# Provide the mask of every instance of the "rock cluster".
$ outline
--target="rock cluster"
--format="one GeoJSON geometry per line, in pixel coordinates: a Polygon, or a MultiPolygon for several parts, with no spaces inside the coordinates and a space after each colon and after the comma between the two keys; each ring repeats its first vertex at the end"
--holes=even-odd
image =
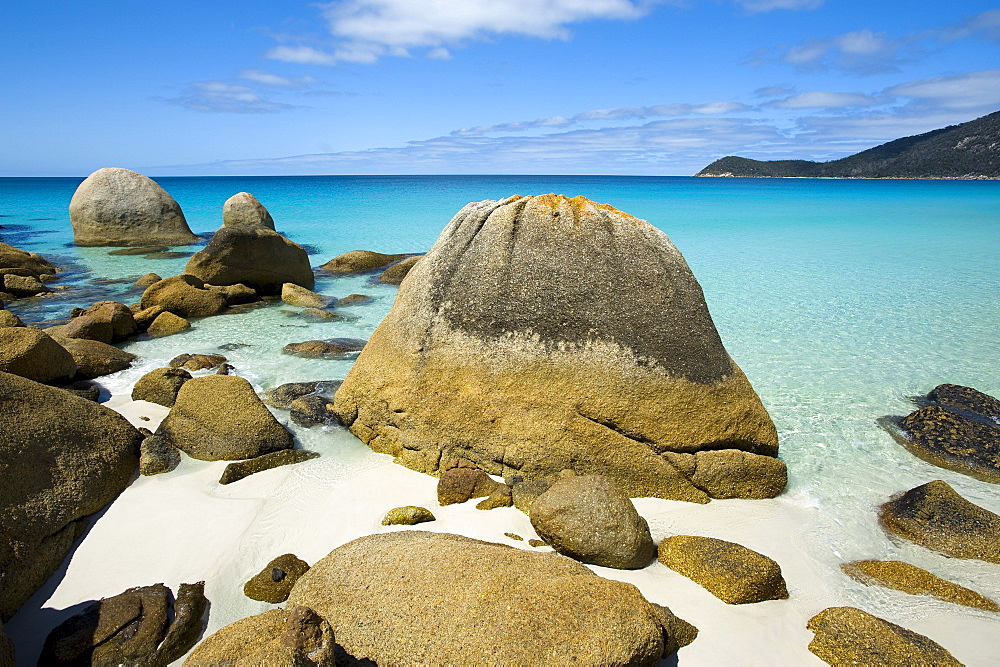
{"type": "MultiPolygon", "coordinates": [[[[609,207],[580,198],[547,195],[471,203],[456,215],[430,251],[420,259],[401,286],[391,312],[379,326],[335,397],[335,412],[361,440],[412,469],[439,475],[442,461],[464,457],[491,474],[532,479],[566,470],[609,477],[630,495],[707,502],[711,496],[663,454],[733,449],[772,458],[778,453],[776,429],[749,382],[725,350],[706,307],[702,291],[677,249],[652,225],[609,207]]],[[[737,472],[727,472],[717,487],[724,498],[748,488],[753,497],[780,492],[779,460],[746,468],[744,477],[753,477],[760,469],[771,481],[760,484],[740,480],[737,472]]]]}

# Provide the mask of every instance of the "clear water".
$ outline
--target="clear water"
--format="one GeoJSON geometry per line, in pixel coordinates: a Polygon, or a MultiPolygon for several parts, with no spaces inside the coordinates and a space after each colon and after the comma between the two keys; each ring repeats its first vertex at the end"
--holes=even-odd
{"type": "MultiPolygon", "coordinates": [[[[782,459],[789,465],[790,484],[782,500],[801,508],[818,508],[820,517],[810,536],[811,558],[829,565],[824,576],[837,577],[835,563],[857,558],[902,558],[1000,599],[996,566],[953,560],[886,538],[876,523],[875,509],[891,495],[933,479],[944,479],[969,499],[1000,513],[998,487],[929,465],[908,454],[874,423],[878,416],[912,411],[910,398],[944,382],[969,385],[1000,396],[1000,262],[1000,182],[781,180],[609,177],[375,177],[165,178],[157,180],[179,201],[194,232],[208,235],[221,224],[221,204],[236,191],[250,191],[270,209],[279,230],[309,249],[314,266],[350,249],[370,249],[385,252],[422,252],[429,248],[452,215],[468,201],[550,192],[586,196],[646,219],[670,235],[698,277],[726,347],[748,376],[779,427],[782,459]]],[[[307,323],[281,303],[244,314],[204,319],[182,335],[127,344],[141,358],[136,367],[105,380],[112,391],[126,391],[138,376],[182,352],[211,352],[227,342],[248,345],[225,354],[243,375],[262,388],[289,381],[344,377],[351,361],[308,362],[280,354],[285,343],[331,337],[367,338],[391,306],[395,288],[354,277],[320,279],[316,290],[337,296],[358,292],[376,297],[373,304],[344,310],[344,320],[307,323]]],[[[74,247],[66,208],[79,179],[0,179],[0,240],[51,257],[68,270],[56,284],[72,287],[56,296],[9,305],[27,322],[64,318],[72,306],[86,306],[101,297],[137,301],[126,281],[151,270],[164,276],[180,273],[186,261],[108,256],[107,249],[74,247]],[[101,279],[124,279],[122,284],[105,284],[101,279]]],[[[899,605],[898,598],[870,588],[855,587],[852,594],[874,612],[899,605]]]]}

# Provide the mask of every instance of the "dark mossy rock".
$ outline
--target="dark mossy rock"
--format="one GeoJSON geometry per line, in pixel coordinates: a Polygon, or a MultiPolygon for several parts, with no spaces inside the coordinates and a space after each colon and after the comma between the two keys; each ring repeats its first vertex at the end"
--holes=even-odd
{"type": "Polygon", "coordinates": [[[193,371],[205,370],[215,368],[228,361],[224,355],[212,354],[191,354],[185,353],[173,358],[169,363],[170,368],[182,368],[193,371]]]}
{"type": "Polygon", "coordinates": [[[510,487],[504,483],[498,483],[496,488],[488,497],[476,504],[476,509],[481,510],[490,510],[505,507],[509,507],[513,506],[512,496],[510,487]]]}
{"type": "Polygon", "coordinates": [[[865,560],[842,564],[841,568],[847,575],[860,582],[870,585],[878,585],[916,595],[929,595],[948,602],[994,612],[1000,611],[1000,606],[994,601],[974,591],[939,577],[912,564],[900,561],[887,561],[865,560]]]}
{"type": "Polygon", "coordinates": [[[194,378],[184,383],[170,412],[155,433],[165,436],[171,444],[191,456],[203,460],[234,460],[251,458],[280,450],[291,449],[293,442],[291,434],[275,418],[260,400],[247,380],[238,376],[209,375],[194,378]]]}
{"type": "Polygon", "coordinates": [[[146,288],[141,299],[141,305],[143,309],[158,305],[167,311],[184,318],[209,316],[218,314],[224,310],[228,305],[222,293],[207,286],[201,278],[191,275],[184,274],[164,279],[146,288]]]}
{"type": "Polygon", "coordinates": [[[181,584],[176,601],[172,600],[171,590],[162,584],[133,588],[113,597],[103,599],[89,606],[81,613],[71,617],[51,631],[46,640],[39,658],[39,665],[166,665],[182,656],[197,642],[202,630],[202,621],[208,605],[204,595],[204,581],[197,584],[181,584]]]}
{"type": "Polygon", "coordinates": [[[205,247],[189,259],[184,272],[196,276],[213,285],[229,285],[240,283],[255,289],[260,294],[279,294],[284,283],[292,283],[308,289],[313,289],[315,279],[306,251],[300,246],[267,227],[234,225],[220,228],[205,247]]]}
{"type": "Polygon", "coordinates": [[[739,544],[714,538],[695,536],[676,536],[667,538],[660,543],[658,551],[659,562],[694,581],[728,604],[744,604],[788,598],[788,592],[778,564],[768,557],[739,544]]]}
{"type": "Polygon", "coordinates": [[[412,256],[401,260],[387,267],[379,276],[378,282],[395,285],[399,285],[421,258],[421,256],[412,256]]]}
{"type": "Polygon", "coordinates": [[[584,563],[620,569],[639,569],[649,564],[656,555],[656,547],[651,537],[647,522],[639,515],[630,499],[619,486],[609,479],[600,475],[569,476],[558,480],[531,505],[530,516],[532,526],[540,536],[558,552],[584,563]]]}
{"type": "Polygon", "coordinates": [[[899,421],[899,430],[889,430],[907,449],[920,458],[935,465],[967,474],[981,480],[1000,484],[1000,425],[990,419],[972,416],[938,405],[928,405],[917,410],[899,421]]]}
{"type": "Polygon", "coordinates": [[[26,297],[49,292],[50,291],[37,277],[31,276],[21,276],[13,274],[7,274],[2,276],[2,280],[3,290],[18,297],[26,297]]]}
{"type": "Polygon", "coordinates": [[[295,399],[290,405],[290,417],[295,424],[304,427],[309,427],[337,422],[337,416],[331,411],[330,399],[317,395],[308,395],[295,399]]]}
{"type": "Polygon", "coordinates": [[[341,315],[334,311],[318,308],[310,307],[296,313],[296,315],[305,319],[320,321],[333,321],[342,319],[341,315]]]}
{"type": "Polygon", "coordinates": [[[15,656],[13,644],[4,631],[2,622],[0,622],[0,667],[14,667],[15,663],[15,656]]]}
{"type": "Polygon", "coordinates": [[[358,294],[350,294],[336,301],[337,307],[346,307],[367,305],[374,302],[374,298],[366,295],[358,294]]]}
{"type": "Polygon", "coordinates": [[[428,509],[417,506],[403,506],[392,509],[388,512],[380,523],[385,526],[394,525],[413,525],[436,520],[435,516],[428,509]]]}
{"type": "Polygon", "coordinates": [[[346,359],[353,356],[362,350],[367,342],[359,339],[343,338],[307,341],[300,343],[290,343],[282,349],[287,353],[308,358],[346,359]]]}
{"type": "Polygon", "coordinates": [[[146,330],[149,336],[156,338],[180,333],[192,327],[188,320],[169,311],[165,311],[158,314],[148,326],[146,330]]]}
{"type": "Polygon", "coordinates": [[[312,394],[316,394],[331,401],[337,389],[342,384],[342,380],[320,380],[318,381],[288,383],[266,390],[263,395],[264,402],[275,407],[284,408],[289,408],[295,399],[312,394]]]}
{"type": "Polygon", "coordinates": [[[84,379],[92,379],[127,369],[137,357],[112,345],[93,340],[68,338],[56,338],[57,342],[71,354],[77,366],[77,376],[84,379]]]}
{"type": "Polygon", "coordinates": [[[143,400],[172,408],[176,400],[177,395],[184,383],[192,378],[191,374],[184,368],[159,368],[149,372],[140,378],[135,384],[130,396],[134,400],[143,400]]]}
{"type": "Polygon", "coordinates": [[[277,557],[271,561],[257,574],[244,584],[244,594],[251,599],[276,604],[286,601],[291,590],[295,583],[309,568],[308,564],[293,554],[289,553],[277,557]]]}
{"type": "Polygon", "coordinates": [[[329,623],[307,607],[300,605],[282,609],[275,609],[239,620],[222,628],[199,644],[184,663],[191,665],[275,665],[305,667],[332,667],[336,664],[334,635],[329,623]]]}
{"type": "Polygon", "coordinates": [[[0,372],[10,373],[32,380],[45,383],[69,380],[76,375],[77,367],[72,354],[39,328],[30,326],[0,328],[0,372]]]}
{"type": "Polygon", "coordinates": [[[320,267],[324,271],[335,274],[346,274],[363,273],[380,269],[410,256],[406,254],[386,254],[363,250],[356,250],[347,252],[332,259],[320,267]]]}
{"type": "Polygon", "coordinates": [[[142,442],[140,448],[139,473],[145,476],[167,473],[175,469],[179,464],[181,460],[180,452],[177,448],[172,446],[166,438],[154,434],[146,437],[142,442]]]}
{"type": "Polygon", "coordinates": [[[994,420],[1000,420],[1000,400],[994,397],[969,387],[951,384],[943,384],[934,388],[927,396],[928,400],[943,406],[976,414],[994,420]]]}
{"type": "Polygon", "coordinates": [[[99,401],[101,393],[101,387],[91,382],[84,380],[80,380],[60,387],[74,395],[96,403],[99,401]]]}
{"type": "Polygon", "coordinates": [[[544,477],[538,478],[531,480],[525,480],[519,476],[513,476],[506,481],[511,488],[513,506],[526,514],[530,514],[530,509],[535,500],[549,488],[554,480],[544,477]]]}
{"type": "Polygon", "coordinates": [[[808,646],[809,650],[830,665],[912,665],[959,666],[963,665],[945,649],[929,638],[853,607],[832,607],[824,610],[809,620],[807,628],[815,633],[815,637],[808,646]]]}
{"type": "Polygon", "coordinates": [[[266,454],[250,459],[229,464],[224,471],[219,483],[225,485],[241,480],[253,474],[274,468],[299,463],[319,457],[320,453],[303,450],[287,449],[266,454]]]}
{"type": "Polygon", "coordinates": [[[153,246],[147,246],[122,248],[110,251],[107,254],[111,256],[130,256],[145,255],[169,250],[169,246],[161,245],[155,245],[153,246]]]}
{"type": "Polygon", "coordinates": [[[462,503],[474,498],[490,497],[500,485],[480,468],[470,465],[458,465],[447,470],[440,476],[437,486],[437,495],[439,504],[443,506],[462,503]]]}
{"type": "Polygon", "coordinates": [[[125,418],[111,410],[58,388],[50,387],[8,373],[0,373],[0,487],[0,533],[5,537],[0,553],[0,618],[8,618],[58,568],[85,525],[85,518],[103,508],[131,483],[138,464],[138,446],[142,436],[125,418]]]}
{"type": "Polygon", "coordinates": [[[10,311],[2,309],[0,305],[0,328],[7,327],[20,327],[24,325],[17,315],[10,311]]]}
{"type": "Polygon", "coordinates": [[[1000,564],[1000,516],[968,501],[944,481],[936,480],[905,492],[882,505],[879,512],[880,523],[890,533],[952,557],[974,559],[1000,564]]]}
{"type": "Polygon", "coordinates": [[[46,331],[54,337],[91,340],[110,344],[114,338],[113,327],[109,322],[83,316],[83,313],[72,315],[72,319],[67,324],[50,327],[46,331]]]}

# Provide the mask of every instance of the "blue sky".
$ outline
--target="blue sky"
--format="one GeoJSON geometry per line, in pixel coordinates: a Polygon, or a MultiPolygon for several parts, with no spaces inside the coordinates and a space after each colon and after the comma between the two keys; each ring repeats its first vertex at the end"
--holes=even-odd
{"type": "Polygon", "coordinates": [[[361,174],[456,173],[689,175],[718,157],[735,154],[762,159],[833,159],[899,137],[973,119],[1000,108],[1000,4],[974,1],[734,0],[404,0],[146,2],[98,0],[88,3],[37,0],[0,7],[0,175],[85,175],[102,166],[123,166],[154,175],[215,174],[361,174]]]}

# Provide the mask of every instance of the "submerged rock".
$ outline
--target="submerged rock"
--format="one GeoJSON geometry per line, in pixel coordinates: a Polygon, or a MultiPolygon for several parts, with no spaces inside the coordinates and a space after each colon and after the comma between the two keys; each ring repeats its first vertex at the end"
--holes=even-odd
{"type": "Polygon", "coordinates": [[[261,226],[273,230],[275,229],[273,218],[265,207],[251,194],[247,192],[240,192],[229,198],[223,205],[222,216],[224,226],[261,226]]]}
{"type": "Polygon", "coordinates": [[[194,458],[205,460],[230,460],[251,458],[272,452],[291,448],[293,444],[292,436],[274,417],[257,396],[249,382],[237,376],[209,375],[191,379],[183,384],[177,396],[176,403],[155,433],[166,438],[171,444],[194,458]]]}
{"type": "Polygon", "coordinates": [[[336,413],[364,443],[417,471],[439,473],[441,462],[462,455],[492,474],[537,479],[569,467],[581,474],[601,474],[615,481],[629,495],[707,502],[710,496],[661,456],[666,451],[689,453],[725,447],[768,456],[777,455],[777,431],[749,382],[724,349],[706,306],[702,291],[677,249],[652,225],[609,207],[580,198],[549,195],[472,203],[459,212],[404,282],[391,310],[360,355],[335,399],[336,413]]]}
{"type": "Polygon", "coordinates": [[[853,607],[832,607],[824,610],[809,620],[807,628],[816,634],[807,648],[821,659],[831,665],[944,665],[960,667],[962,663],[955,659],[946,649],[924,636],[853,607]]]}
{"type": "Polygon", "coordinates": [[[667,538],[660,543],[658,551],[659,562],[692,580],[728,604],[744,604],[788,598],[788,592],[778,564],[770,558],[736,543],[709,537],[693,536],[676,536],[667,538]]]}
{"type": "Polygon", "coordinates": [[[292,402],[298,398],[312,394],[316,394],[324,398],[331,399],[342,381],[338,380],[321,380],[317,381],[288,383],[266,390],[263,395],[264,402],[275,407],[284,408],[290,408],[292,402]]]}
{"type": "Polygon", "coordinates": [[[303,450],[286,449],[265,454],[250,459],[229,464],[224,471],[218,483],[225,485],[238,481],[256,473],[278,467],[299,463],[319,457],[319,453],[303,450]]]}
{"type": "Polygon", "coordinates": [[[944,481],[936,480],[905,492],[882,505],[879,512],[880,523],[890,533],[953,557],[976,559],[1000,564],[1000,516],[968,501],[944,481]]]}
{"type": "Polygon", "coordinates": [[[639,515],[628,496],[612,481],[602,476],[587,475],[569,477],[558,480],[532,503],[530,514],[531,524],[541,538],[558,552],[584,563],[620,569],[639,569],[649,564],[657,553],[646,520],[639,515]]]}
{"type": "Polygon", "coordinates": [[[421,523],[435,521],[436,519],[432,512],[425,508],[417,506],[405,506],[392,509],[386,514],[381,523],[383,526],[396,525],[415,525],[421,523]]]}
{"type": "Polygon", "coordinates": [[[251,599],[276,604],[286,601],[294,584],[309,568],[308,564],[293,554],[289,553],[276,557],[271,561],[257,574],[244,584],[244,594],[251,599]]]}
{"type": "Polygon", "coordinates": [[[252,288],[261,294],[275,294],[280,292],[283,284],[292,283],[311,290],[314,285],[314,277],[307,253],[302,247],[267,227],[235,225],[223,227],[216,232],[205,248],[190,258],[184,272],[193,275],[213,285],[229,285],[241,283],[252,288]]]}
{"type": "Polygon", "coordinates": [[[321,266],[322,270],[335,274],[348,274],[369,272],[379,269],[406,258],[408,254],[385,254],[364,250],[354,250],[337,256],[321,266]]]}
{"type": "Polygon", "coordinates": [[[308,341],[298,343],[290,343],[282,349],[287,353],[308,358],[344,359],[352,357],[357,352],[363,349],[368,341],[358,339],[340,338],[308,341]]]}
{"type": "Polygon", "coordinates": [[[170,246],[162,245],[153,245],[151,246],[130,247],[114,250],[107,253],[110,256],[131,256],[146,255],[154,253],[168,251],[170,246]]]}
{"type": "Polygon", "coordinates": [[[0,550],[0,618],[9,618],[26,599],[58,568],[85,525],[84,518],[102,509],[130,484],[138,463],[138,446],[142,436],[124,417],[109,409],[60,389],[49,387],[15,375],[0,372],[0,491],[0,531],[4,536],[4,548],[0,550]]]}
{"type": "Polygon", "coordinates": [[[860,582],[870,585],[878,585],[916,595],[929,595],[948,602],[990,611],[1000,611],[1000,605],[988,598],[967,588],[941,578],[917,566],[901,561],[884,561],[866,560],[847,563],[840,567],[848,575],[860,582]]]}
{"type": "Polygon", "coordinates": [[[290,405],[290,419],[299,426],[307,427],[332,423],[337,421],[336,415],[331,410],[331,406],[328,399],[317,395],[309,395],[294,399],[290,405]]]}
{"type": "Polygon", "coordinates": [[[576,661],[585,664],[654,665],[665,653],[663,616],[632,585],[599,577],[584,566],[558,554],[531,552],[454,535],[412,530],[382,533],[359,538],[332,551],[298,580],[289,597],[289,605],[304,604],[332,622],[337,642],[351,656],[381,664],[470,664],[482,662],[484,655],[494,664],[565,664],[576,661]]]}
{"type": "Polygon", "coordinates": [[[239,620],[222,628],[199,644],[183,663],[187,666],[200,667],[205,665],[266,666],[335,667],[335,643],[332,629],[328,623],[308,607],[299,605],[288,609],[275,609],[239,620]]]}
{"type": "Polygon", "coordinates": [[[182,368],[191,371],[198,371],[216,368],[228,361],[227,356],[216,354],[195,354],[185,353],[173,358],[169,363],[170,368],[182,368]]]}
{"type": "Polygon", "coordinates": [[[178,203],[154,181],[136,172],[119,168],[102,168],[88,176],[75,191],[69,207],[69,212],[76,244],[83,246],[132,246],[158,244],[172,246],[194,244],[198,239],[191,231],[178,203]]]}
{"type": "Polygon", "coordinates": [[[336,301],[337,307],[346,307],[367,305],[374,302],[373,298],[369,296],[360,294],[350,294],[336,301]]]}

